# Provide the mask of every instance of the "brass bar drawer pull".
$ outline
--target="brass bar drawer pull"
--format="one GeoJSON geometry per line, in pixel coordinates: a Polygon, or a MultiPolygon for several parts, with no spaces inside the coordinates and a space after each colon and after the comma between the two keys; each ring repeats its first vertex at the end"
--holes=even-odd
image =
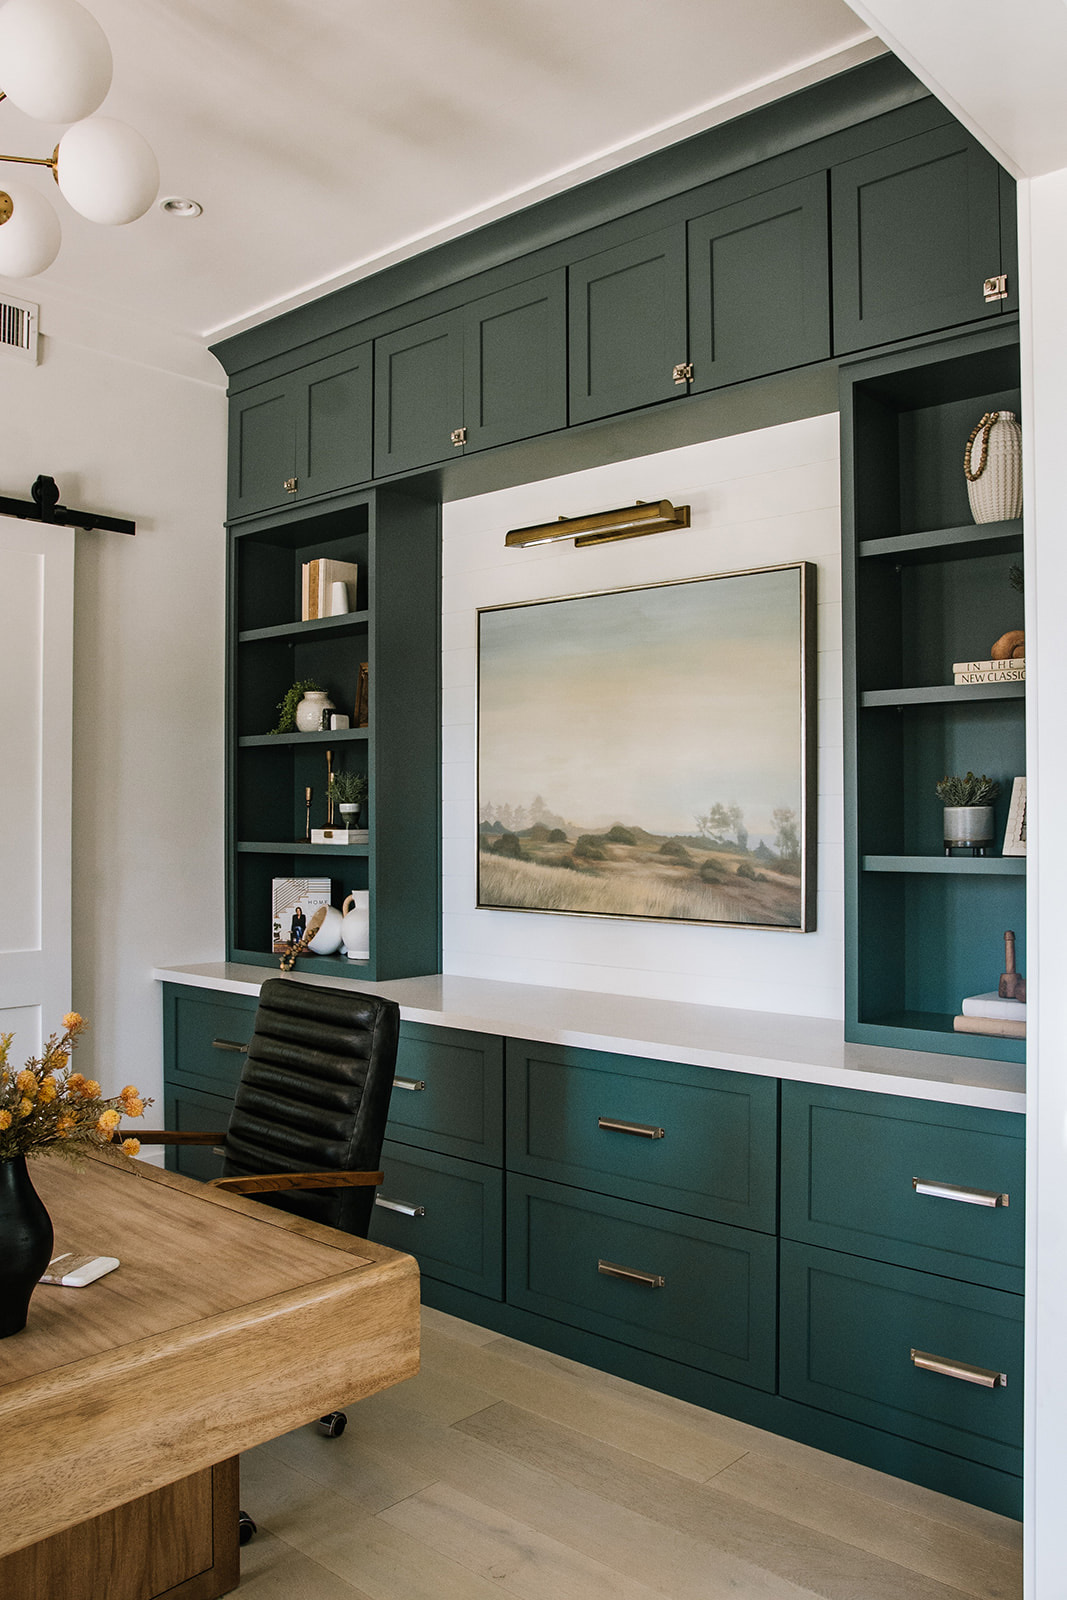
{"type": "Polygon", "coordinates": [[[912,1187],[915,1193],[979,1206],[1008,1208],[1010,1202],[1008,1194],[999,1192],[922,1179],[913,1176],[912,1187]]]}
{"type": "Polygon", "coordinates": [[[664,1128],[608,1117],[598,1117],[598,1128],[607,1131],[614,1131],[651,1139],[661,1139],[665,1137],[665,1132],[664,1128]]]}
{"type": "Polygon", "coordinates": [[[212,1040],[212,1046],[217,1049],[237,1053],[246,1054],[249,1045],[223,1039],[216,1038],[212,1040]]]}
{"type": "Polygon", "coordinates": [[[426,1081],[412,1078],[394,1077],[393,1082],[393,1088],[415,1092],[426,1090],[426,1081]]]}
{"type": "Polygon", "coordinates": [[[661,1275],[630,1268],[604,1260],[600,1258],[597,1269],[599,1274],[642,1284],[648,1287],[658,1289],[665,1287],[665,1278],[661,1275]]]}
{"type": "Polygon", "coordinates": [[[376,1195],[374,1203],[376,1207],[413,1217],[421,1217],[426,1215],[425,1206],[390,1200],[376,1195]]]}
{"type": "Polygon", "coordinates": [[[918,1368],[990,1388],[1007,1387],[1007,1375],[964,1362],[938,1356],[912,1348],[910,1352],[910,1360],[918,1368]]]}

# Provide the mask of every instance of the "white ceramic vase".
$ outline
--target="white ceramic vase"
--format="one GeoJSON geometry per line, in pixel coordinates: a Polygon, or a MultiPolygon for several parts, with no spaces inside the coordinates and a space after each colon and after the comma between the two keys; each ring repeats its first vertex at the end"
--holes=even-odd
{"type": "Polygon", "coordinates": [[[298,732],[318,732],[323,728],[323,712],[335,709],[326,691],[308,690],[296,706],[295,719],[298,732]]]}
{"type": "MultiPolygon", "coordinates": [[[[333,905],[320,908],[322,913],[318,928],[308,943],[309,950],[318,955],[331,955],[336,953],[341,946],[343,918],[341,911],[333,905]]],[[[320,915],[316,912],[312,922],[320,915]]]]}
{"type": "Polygon", "coordinates": [[[1022,481],[1021,428],[1013,413],[1001,411],[985,415],[969,448],[967,459],[967,486],[972,516],[977,524],[1020,518],[1022,514],[1022,481]]]}
{"type": "Polygon", "coordinates": [[[350,893],[343,903],[344,919],[342,925],[342,936],[344,952],[351,960],[369,960],[369,930],[370,918],[368,889],[350,893]]]}

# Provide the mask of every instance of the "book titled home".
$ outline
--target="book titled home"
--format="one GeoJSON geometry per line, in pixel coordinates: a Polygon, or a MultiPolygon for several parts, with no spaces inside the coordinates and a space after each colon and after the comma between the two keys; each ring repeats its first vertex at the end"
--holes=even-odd
{"type": "Polygon", "coordinates": [[[341,582],[346,586],[349,611],[356,610],[358,574],[358,564],[327,558],[316,558],[302,565],[301,578],[301,618],[305,621],[331,615],[332,583],[341,582]]]}
{"type": "Polygon", "coordinates": [[[291,942],[298,942],[305,932],[313,912],[321,906],[329,906],[332,902],[332,881],[328,878],[273,878],[272,883],[272,949],[275,954],[284,953],[291,942]]]}

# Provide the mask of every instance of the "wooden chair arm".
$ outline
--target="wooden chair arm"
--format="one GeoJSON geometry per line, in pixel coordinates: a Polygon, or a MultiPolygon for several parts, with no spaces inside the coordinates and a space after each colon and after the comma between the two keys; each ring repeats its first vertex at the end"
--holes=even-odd
{"type": "Polygon", "coordinates": [[[382,1171],[334,1171],[318,1173],[279,1173],[209,1180],[211,1186],[230,1193],[249,1194],[295,1189],[364,1186],[380,1186],[385,1179],[382,1171]]]}
{"type": "Polygon", "coordinates": [[[186,1132],[166,1130],[150,1130],[128,1129],[113,1133],[111,1142],[120,1145],[127,1137],[136,1137],[142,1145],[219,1145],[226,1139],[226,1131],[204,1132],[186,1132]]]}

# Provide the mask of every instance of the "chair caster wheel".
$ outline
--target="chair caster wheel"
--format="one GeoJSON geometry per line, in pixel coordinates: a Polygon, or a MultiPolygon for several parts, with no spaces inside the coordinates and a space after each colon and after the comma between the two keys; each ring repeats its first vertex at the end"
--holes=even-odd
{"type": "Polygon", "coordinates": [[[334,1411],[321,1417],[317,1424],[320,1431],[327,1437],[339,1437],[344,1431],[348,1420],[346,1414],[342,1411],[334,1411]]]}
{"type": "Polygon", "coordinates": [[[248,1543],[258,1530],[257,1525],[251,1517],[244,1511],[239,1511],[238,1520],[239,1543],[242,1547],[248,1543]]]}

